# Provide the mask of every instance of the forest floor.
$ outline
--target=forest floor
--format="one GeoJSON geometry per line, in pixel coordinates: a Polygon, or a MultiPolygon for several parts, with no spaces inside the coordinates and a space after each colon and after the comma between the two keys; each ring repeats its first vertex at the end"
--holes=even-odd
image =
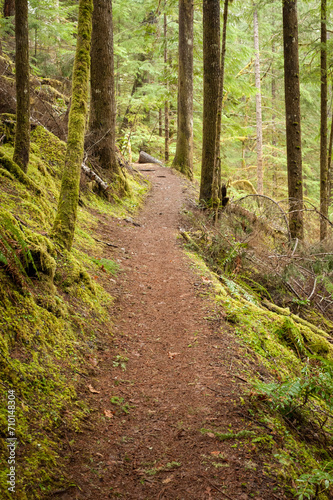
{"type": "Polygon", "coordinates": [[[109,498],[170,500],[175,499],[193,500],[206,499],[270,500],[287,498],[275,479],[265,474],[265,464],[270,461],[249,439],[220,441],[214,432],[201,432],[203,428],[223,432],[252,431],[255,436],[259,428],[244,416],[241,396],[246,389],[246,381],[242,375],[242,364],[246,351],[223,318],[223,311],[217,308],[211,283],[199,274],[184,251],[181,239],[177,238],[182,222],[182,210],[191,194],[191,185],[170,169],[150,164],[134,166],[145,174],[153,186],[144,206],[134,221],[115,220],[101,215],[98,238],[119,248],[105,246],[105,257],[120,262],[122,270],[115,280],[105,274],[105,287],[115,296],[113,338],[105,339],[97,357],[91,360],[90,378],[84,380],[84,389],[93,411],[88,424],[82,433],[71,436],[65,454],[70,455],[67,471],[68,478],[74,485],[64,492],[59,490],[55,497],[63,499],[89,499],[100,500],[109,498]]]}

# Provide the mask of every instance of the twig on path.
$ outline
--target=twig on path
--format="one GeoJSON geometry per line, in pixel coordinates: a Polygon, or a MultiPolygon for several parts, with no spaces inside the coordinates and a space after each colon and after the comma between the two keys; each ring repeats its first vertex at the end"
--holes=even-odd
{"type": "Polygon", "coordinates": [[[231,394],[226,394],[228,395],[223,394],[220,392],[208,386],[206,386],[206,388],[214,392],[218,395],[222,397],[230,397],[233,395],[231,394]]]}
{"type": "Polygon", "coordinates": [[[246,383],[248,383],[248,381],[239,376],[235,374],[230,375],[246,383]]]}
{"type": "Polygon", "coordinates": [[[94,240],[98,242],[102,243],[108,246],[116,248],[120,248],[119,247],[118,245],[111,244],[113,243],[105,242],[103,241],[93,237],[94,240]]]}
{"type": "Polygon", "coordinates": [[[231,497],[221,490],[216,486],[212,483],[211,483],[207,477],[203,475],[199,475],[199,477],[201,477],[205,479],[209,484],[211,486],[217,491],[221,493],[223,495],[230,500],[234,500],[231,497]]]}
{"type": "Polygon", "coordinates": [[[167,487],[164,487],[160,492],[157,497],[157,500],[161,500],[163,496],[167,489],[167,487]]]}

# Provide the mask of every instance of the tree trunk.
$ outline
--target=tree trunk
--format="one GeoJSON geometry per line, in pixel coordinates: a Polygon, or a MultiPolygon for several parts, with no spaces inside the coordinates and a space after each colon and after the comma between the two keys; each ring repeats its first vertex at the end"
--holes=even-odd
{"type": "Polygon", "coordinates": [[[57,212],[52,232],[52,235],[59,245],[70,251],[72,245],[77,215],[77,208],[79,197],[79,187],[81,168],[84,151],[84,142],[85,126],[87,114],[88,87],[90,64],[90,48],[92,24],[92,11],[93,9],[92,0],[80,0],[79,5],[78,30],[76,49],[73,73],[72,96],[72,103],[69,115],[68,137],[65,161],[57,212]]]}
{"type": "Polygon", "coordinates": [[[262,148],[263,150],[262,141],[263,143],[262,134],[262,116],[261,93],[260,68],[260,60],[259,37],[259,30],[257,8],[255,5],[254,16],[254,37],[255,59],[255,85],[257,90],[256,95],[256,123],[257,137],[256,141],[257,151],[257,190],[258,194],[263,194],[263,157],[262,148]]]}
{"type": "MultiPolygon", "coordinates": [[[[271,82],[271,104],[272,112],[272,135],[271,133],[272,141],[272,157],[275,158],[276,156],[277,139],[276,138],[276,115],[275,111],[276,105],[276,83],[275,64],[275,60],[274,56],[276,52],[276,47],[274,37],[272,40],[272,52],[273,56],[271,74],[272,79],[271,82]]],[[[278,184],[277,175],[278,177],[277,165],[273,158],[273,162],[272,190],[272,194],[273,198],[277,196],[277,190],[278,184]]],[[[275,13],[273,10],[273,18],[272,22],[273,32],[273,36],[275,33],[275,13]]]]}
{"type": "MultiPolygon", "coordinates": [[[[165,101],[164,110],[165,135],[165,161],[167,162],[169,159],[169,103],[168,99],[165,101]]],[[[167,71],[168,56],[167,37],[167,17],[165,13],[164,15],[164,54],[165,74],[167,71]]],[[[167,77],[166,80],[166,87],[168,93],[168,86],[169,88],[167,77]]]]}
{"type": "Polygon", "coordinates": [[[325,216],[320,218],[320,240],[324,240],[327,236],[327,222],[329,201],[328,178],[327,144],[327,113],[328,109],[327,100],[327,28],[326,24],[327,20],[327,13],[326,0],[321,0],[321,115],[320,138],[320,212],[325,216]]]}
{"type": "Polygon", "coordinates": [[[15,0],[4,0],[3,9],[3,14],[4,18],[10,17],[15,15],[15,0]]]}
{"type": "Polygon", "coordinates": [[[203,5],[203,65],[204,67],[203,130],[202,162],[201,173],[200,200],[208,204],[212,201],[212,191],[214,175],[215,157],[217,113],[218,103],[217,97],[219,90],[220,56],[220,0],[204,0],[203,5]]]}
{"type": "MultiPolygon", "coordinates": [[[[332,160],[333,138],[333,115],[332,113],[331,119],[330,136],[329,140],[328,155],[328,201],[329,207],[332,203],[333,189],[333,179],[332,164],[332,160]]],[[[333,88],[333,83],[332,85],[332,90],[333,88]]]]}
{"type": "Polygon", "coordinates": [[[30,141],[30,90],[29,79],[30,75],[29,62],[29,49],[28,26],[28,0],[16,0],[15,7],[15,26],[16,48],[16,97],[17,101],[16,120],[16,127],[14,151],[13,160],[21,167],[24,172],[27,172],[29,159],[30,141]]]}
{"type": "Polygon", "coordinates": [[[112,4],[111,0],[93,0],[94,9],[92,19],[91,54],[91,94],[89,128],[89,132],[86,142],[91,153],[98,158],[99,163],[102,168],[110,170],[116,179],[123,178],[116,153],[116,111],[113,44],[113,31],[112,4]]]}
{"type": "Polygon", "coordinates": [[[179,0],[179,45],[178,50],[179,54],[178,77],[178,102],[177,125],[177,137],[176,152],[172,166],[184,174],[191,179],[193,178],[193,15],[194,9],[193,4],[193,0],[179,0]]]}
{"type": "Polygon", "coordinates": [[[283,29],[284,51],[284,70],[285,92],[286,126],[287,156],[288,182],[289,208],[290,213],[289,218],[291,237],[296,238],[303,239],[303,193],[302,170],[301,129],[300,98],[299,66],[298,47],[298,30],[297,7],[297,0],[283,0],[283,29]]]}
{"type": "Polygon", "coordinates": [[[226,49],[226,40],[227,28],[228,12],[229,0],[224,0],[223,26],[222,35],[221,60],[220,69],[218,99],[217,117],[216,124],[216,135],[215,154],[214,163],[215,172],[213,177],[212,196],[213,205],[218,206],[222,200],[222,195],[221,191],[222,187],[221,180],[221,165],[220,150],[222,114],[223,102],[224,80],[225,57],[226,49]]]}

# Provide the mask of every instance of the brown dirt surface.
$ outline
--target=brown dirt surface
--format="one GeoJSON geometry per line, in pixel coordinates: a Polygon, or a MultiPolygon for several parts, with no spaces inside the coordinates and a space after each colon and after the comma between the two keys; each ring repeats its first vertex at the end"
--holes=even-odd
{"type": "Polygon", "coordinates": [[[103,500],[108,498],[172,500],[247,499],[266,500],[287,498],[275,479],[264,474],[264,463],[269,460],[253,444],[250,438],[220,441],[213,432],[251,431],[256,435],[263,430],[245,416],[240,398],[247,384],[241,369],[246,361],[246,347],[241,346],[223,318],[223,312],[211,299],[212,283],[193,269],[178,237],[181,221],[181,210],[191,190],[190,184],[170,169],[151,165],[136,165],[153,184],[143,209],[135,220],[116,220],[101,215],[98,239],[111,242],[119,248],[105,247],[105,257],[119,261],[123,271],[113,281],[105,275],[105,284],[113,295],[117,294],[114,325],[105,325],[115,334],[94,359],[90,379],[84,379],[86,397],[93,408],[88,427],[83,433],[74,436],[66,451],[70,456],[67,471],[68,477],[77,486],[56,494],[57,498],[103,500]],[[210,429],[207,433],[199,432],[201,428],[210,429]],[[121,361],[126,367],[125,371],[120,365],[121,361]]]}

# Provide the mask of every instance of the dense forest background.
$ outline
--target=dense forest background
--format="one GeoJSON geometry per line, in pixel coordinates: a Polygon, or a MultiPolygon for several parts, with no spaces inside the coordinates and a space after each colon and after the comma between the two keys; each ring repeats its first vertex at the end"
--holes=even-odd
{"type": "MultiPolygon", "coordinates": [[[[145,2],[139,0],[131,2],[114,1],[113,6],[118,143],[127,157],[131,149],[135,157],[141,148],[156,156],[172,160],[175,153],[177,117],[178,18],[178,2],[145,2]],[[167,134],[165,123],[167,113],[167,134]]],[[[233,182],[247,179],[256,189],[256,92],[254,70],[255,56],[253,26],[254,7],[252,2],[233,2],[229,7],[226,53],[222,126],[222,178],[233,182]]],[[[259,18],[259,32],[263,137],[264,194],[280,199],[287,198],[287,185],[282,36],[282,8],[279,2],[259,2],[256,6],[259,18]]],[[[299,41],[304,197],[318,206],[319,196],[320,90],[320,6],[318,2],[301,2],[298,7],[299,19],[299,41]]],[[[30,48],[31,66],[35,76],[63,81],[64,94],[68,93],[73,65],[78,7],[76,1],[29,1],[30,48]]],[[[202,4],[194,4],[194,174],[199,176],[201,160],[203,92],[202,4]]],[[[13,18],[1,18],[2,52],[14,57],[13,18]]],[[[330,28],[328,20],[328,37],[329,125],[332,117],[332,66],[330,28]]],[[[67,112],[67,104],[60,94],[57,100],[60,115],[67,112]]],[[[235,183],[239,187],[252,190],[247,183],[235,183]]]]}

